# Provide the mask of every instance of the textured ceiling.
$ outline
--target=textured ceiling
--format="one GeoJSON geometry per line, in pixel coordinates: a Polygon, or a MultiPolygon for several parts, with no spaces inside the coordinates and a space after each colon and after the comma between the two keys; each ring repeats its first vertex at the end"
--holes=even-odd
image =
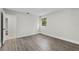
{"type": "Polygon", "coordinates": [[[28,11],[31,15],[32,14],[39,16],[47,14],[51,12],[54,12],[61,9],[62,8],[7,8],[10,10],[14,10],[15,11],[27,13],[28,11]]]}

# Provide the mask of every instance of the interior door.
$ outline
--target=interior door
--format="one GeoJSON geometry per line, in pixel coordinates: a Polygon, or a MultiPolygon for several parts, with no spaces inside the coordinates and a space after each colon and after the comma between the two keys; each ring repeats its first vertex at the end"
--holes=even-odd
{"type": "Polygon", "coordinates": [[[6,31],[5,20],[5,13],[3,12],[1,12],[1,47],[2,47],[6,39],[6,33],[5,35],[6,31]]]}
{"type": "Polygon", "coordinates": [[[7,14],[6,21],[6,31],[7,39],[15,39],[16,37],[16,16],[15,15],[7,14]]]}
{"type": "Polygon", "coordinates": [[[1,34],[0,32],[1,36],[1,48],[3,45],[3,12],[1,12],[1,27],[0,25],[1,28],[0,30],[1,34]]]}

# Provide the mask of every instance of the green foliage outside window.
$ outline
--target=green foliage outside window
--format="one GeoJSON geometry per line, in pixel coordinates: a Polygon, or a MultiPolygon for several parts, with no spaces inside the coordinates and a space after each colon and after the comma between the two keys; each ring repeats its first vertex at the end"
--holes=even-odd
{"type": "Polygon", "coordinates": [[[42,18],[42,26],[46,26],[47,24],[47,18],[42,18]]]}

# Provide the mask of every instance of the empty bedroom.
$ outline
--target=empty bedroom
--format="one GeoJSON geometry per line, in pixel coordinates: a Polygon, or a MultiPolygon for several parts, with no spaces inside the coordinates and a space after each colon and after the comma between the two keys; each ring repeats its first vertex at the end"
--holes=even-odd
{"type": "Polygon", "coordinates": [[[0,8],[0,26],[1,24],[0,29],[0,51],[79,51],[79,8],[0,8]]]}

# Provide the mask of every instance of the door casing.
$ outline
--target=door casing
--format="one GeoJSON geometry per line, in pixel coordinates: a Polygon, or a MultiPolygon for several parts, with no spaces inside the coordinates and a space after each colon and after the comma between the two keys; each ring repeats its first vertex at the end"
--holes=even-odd
{"type": "Polygon", "coordinates": [[[1,48],[3,45],[3,29],[4,31],[3,26],[3,12],[1,12],[1,48]]]}

